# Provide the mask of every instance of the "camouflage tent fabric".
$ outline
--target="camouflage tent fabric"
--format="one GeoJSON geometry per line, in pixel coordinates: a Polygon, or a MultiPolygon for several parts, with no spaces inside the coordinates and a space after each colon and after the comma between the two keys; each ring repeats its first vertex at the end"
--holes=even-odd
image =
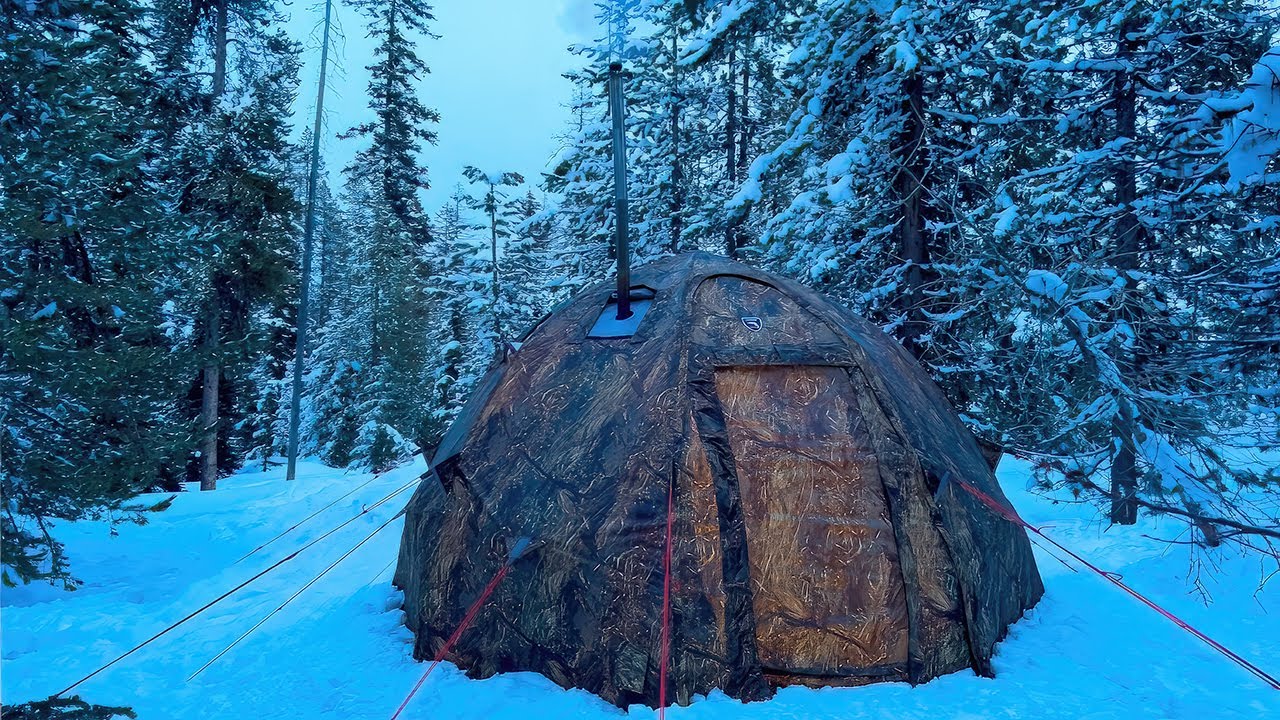
{"type": "Polygon", "coordinates": [[[797,283],[703,252],[649,262],[633,271],[637,319],[611,324],[610,286],[593,287],[553,311],[491,368],[435,451],[433,468],[409,502],[396,575],[418,659],[434,657],[518,541],[531,543],[447,657],[476,678],[516,670],[540,672],[562,686],[583,688],[619,706],[658,701],[669,498],[671,507],[669,700],[682,703],[716,688],[743,700],[766,699],[780,684],[848,685],[887,680],[922,681],[967,667],[988,675],[995,644],[1043,591],[1025,532],[943,478],[961,480],[1007,504],[974,439],[936,386],[908,353],[876,327],[797,283]]]}

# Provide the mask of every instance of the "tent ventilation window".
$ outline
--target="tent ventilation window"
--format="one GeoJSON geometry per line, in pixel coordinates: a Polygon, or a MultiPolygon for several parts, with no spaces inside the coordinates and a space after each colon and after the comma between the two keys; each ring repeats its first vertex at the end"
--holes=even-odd
{"type": "Polygon", "coordinates": [[[655,296],[655,291],[649,287],[635,286],[629,292],[631,315],[624,319],[617,319],[617,293],[612,293],[588,334],[587,338],[623,338],[633,336],[653,303],[655,296]]]}

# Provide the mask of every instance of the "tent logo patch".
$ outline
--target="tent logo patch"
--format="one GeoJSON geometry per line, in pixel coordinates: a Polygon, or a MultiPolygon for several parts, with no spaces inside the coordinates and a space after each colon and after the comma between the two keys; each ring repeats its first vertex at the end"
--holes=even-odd
{"type": "Polygon", "coordinates": [[[741,321],[747,329],[753,332],[759,332],[763,327],[763,322],[760,317],[752,316],[741,317],[741,321]]]}

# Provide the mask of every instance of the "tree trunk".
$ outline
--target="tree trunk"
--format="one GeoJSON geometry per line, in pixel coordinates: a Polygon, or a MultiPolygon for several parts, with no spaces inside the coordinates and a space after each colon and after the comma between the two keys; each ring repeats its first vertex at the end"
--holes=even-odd
{"type": "Polygon", "coordinates": [[[450,352],[444,371],[445,375],[449,380],[450,395],[444,399],[441,406],[452,409],[454,386],[461,376],[462,349],[469,341],[466,330],[466,325],[462,314],[455,301],[449,309],[449,323],[450,339],[456,344],[456,349],[450,352]]]}
{"type": "Polygon", "coordinates": [[[216,489],[218,474],[218,438],[220,365],[217,359],[217,352],[220,318],[217,297],[211,300],[211,309],[206,323],[203,349],[205,357],[202,372],[202,387],[200,421],[201,434],[200,487],[201,491],[211,491],[216,489]]]}
{"type": "Polygon", "coordinates": [[[229,0],[216,0],[214,11],[215,32],[214,49],[214,69],[212,79],[212,94],[214,98],[222,97],[226,89],[228,42],[228,6],[229,0]]]}
{"type": "Polygon", "coordinates": [[[674,32],[671,39],[672,77],[669,99],[670,132],[672,137],[671,172],[672,193],[671,197],[669,250],[673,252],[678,252],[683,229],[684,195],[684,176],[681,152],[680,117],[682,102],[679,96],[679,70],[677,38],[674,32]]]}
{"type": "Polygon", "coordinates": [[[502,345],[503,339],[499,310],[500,296],[500,278],[497,249],[496,218],[496,188],[490,185],[490,193],[494,198],[490,209],[491,221],[491,244],[493,323],[498,345],[496,352],[500,354],[504,351],[502,345]]]}
{"type": "Polygon", "coordinates": [[[902,333],[904,346],[918,358],[923,352],[920,339],[928,328],[923,316],[924,294],[924,269],[929,260],[929,245],[925,231],[923,183],[927,173],[927,150],[924,144],[924,113],[923,80],[918,73],[913,73],[903,84],[904,96],[903,100],[904,124],[895,143],[894,153],[897,167],[895,186],[899,207],[899,257],[906,266],[904,274],[904,289],[900,296],[899,304],[905,318],[902,333]]]}
{"type": "MultiPolygon", "coordinates": [[[[749,106],[751,74],[751,67],[750,60],[753,43],[748,39],[741,65],[741,72],[740,109],[738,117],[739,135],[737,145],[737,167],[735,175],[736,180],[740,182],[745,179],[749,163],[749,154],[753,127],[750,121],[749,106]]],[[[739,223],[739,233],[741,233],[741,223],[739,223]]],[[[742,245],[740,236],[738,245],[742,245]]]]}
{"type": "MultiPolygon", "coordinates": [[[[215,491],[218,477],[218,456],[219,390],[221,370],[217,357],[218,342],[221,318],[216,282],[213,296],[210,300],[211,306],[204,330],[205,334],[203,342],[204,365],[201,372],[202,391],[200,417],[200,487],[202,491],[215,491]]],[[[222,96],[226,89],[228,38],[228,0],[216,0],[214,4],[214,64],[211,93],[214,99],[222,96]]]]}
{"type": "MultiPolygon", "coordinates": [[[[736,193],[738,185],[745,179],[748,167],[752,127],[749,118],[750,78],[750,62],[752,43],[748,38],[741,62],[740,108],[737,120],[738,130],[736,168],[733,174],[733,184],[729,189],[731,194],[736,193]]],[[[739,211],[735,211],[731,224],[734,240],[734,247],[739,249],[747,245],[744,229],[746,217],[739,211]]]]}
{"type": "Polygon", "coordinates": [[[1128,409],[1128,403],[1123,403],[1124,409],[1113,417],[1113,427],[1114,455],[1112,461],[1110,484],[1110,519],[1114,524],[1131,525],[1136,523],[1138,506],[1136,501],[1137,473],[1136,457],[1132,440],[1134,425],[1132,416],[1128,409]]]}
{"type": "Polygon", "coordinates": [[[86,285],[94,285],[94,274],[86,245],[80,232],[78,231],[61,238],[63,248],[64,264],[69,274],[86,285]]]}
{"type": "MultiPolygon", "coordinates": [[[[728,57],[727,82],[728,86],[726,127],[725,125],[726,177],[728,188],[737,186],[737,110],[737,94],[736,77],[737,53],[736,48],[731,48],[728,57]]],[[[738,258],[737,230],[734,222],[730,221],[725,226],[725,243],[726,255],[731,258],[738,258]]]]}
{"type": "MultiPolygon", "coordinates": [[[[1117,308],[1117,319],[1129,322],[1136,336],[1139,329],[1132,296],[1133,279],[1126,273],[1137,268],[1141,228],[1133,205],[1137,197],[1136,167],[1126,146],[1117,150],[1124,155],[1116,165],[1114,176],[1116,206],[1121,210],[1115,224],[1114,266],[1122,273],[1124,285],[1117,308]]],[[[1132,406],[1126,398],[1118,398],[1118,410],[1112,424],[1114,454],[1111,471],[1111,498],[1110,519],[1117,524],[1134,524],[1137,519],[1137,469],[1134,441],[1136,422],[1132,406]]],[[[1116,120],[1116,139],[1134,139],[1136,132],[1136,92],[1132,72],[1120,71],[1115,74],[1112,97],[1116,120]]],[[[1118,41],[1118,58],[1124,62],[1131,60],[1134,43],[1127,38],[1133,24],[1127,20],[1121,23],[1118,41]]],[[[1116,347],[1116,363],[1123,375],[1131,376],[1136,365],[1136,359],[1131,351],[1121,347],[1116,347]]]]}
{"type": "Polygon", "coordinates": [[[374,277],[372,284],[372,302],[370,328],[370,367],[376,367],[381,360],[381,343],[379,321],[381,310],[381,293],[380,278],[374,277]]]}

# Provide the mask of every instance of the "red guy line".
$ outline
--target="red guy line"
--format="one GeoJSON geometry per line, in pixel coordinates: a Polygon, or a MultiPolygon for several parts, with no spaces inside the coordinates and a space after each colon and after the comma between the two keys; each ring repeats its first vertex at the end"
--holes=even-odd
{"type": "Polygon", "coordinates": [[[1103,570],[1048,536],[1038,528],[1026,522],[1011,508],[1001,504],[991,496],[966,482],[957,480],[960,486],[1005,519],[1034,533],[1053,545],[1095,573],[1101,576],[1127,593],[1251,673],[1273,689],[1280,690],[1280,681],[1248,660],[1228,648],[1159,605],[1122,581],[1120,574],[1103,570]]]}
{"type": "Polygon", "coordinates": [[[670,650],[671,612],[670,605],[671,577],[674,507],[673,484],[669,484],[668,492],[666,533],[664,559],[664,579],[662,625],[659,688],[659,703],[658,714],[659,720],[664,720],[665,716],[668,665],[670,650]]]}
{"type": "Polygon", "coordinates": [[[469,609],[462,621],[435,656],[433,661],[392,716],[390,720],[397,720],[414,696],[424,684],[428,677],[439,664],[456,643],[462,634],[473,621],[496,588],[512,567],[509,559],[495,574],[469,609]]]}

